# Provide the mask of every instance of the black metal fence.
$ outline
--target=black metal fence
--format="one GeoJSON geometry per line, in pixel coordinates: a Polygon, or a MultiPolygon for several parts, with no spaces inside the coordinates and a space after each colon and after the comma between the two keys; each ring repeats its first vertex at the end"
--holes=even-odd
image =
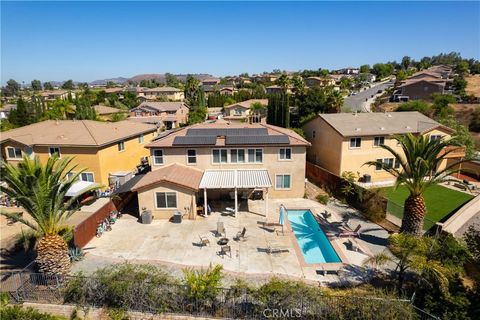
{"type": "Polygon", "coordinates": [[[116,307],[138,312],[187,315],[219,318],[246,319],[283,319],[287,318],[314,319],[400,319],[440,320],[439,319],[411,305],[409,300],[402,300],[370,297],[318,295],[313,298],[301,295],[281,296],[259,296],[245,289],[231,288],[218,289],[214,296],[198,298],[192,297],[187,286],[179,284],[160,284],[139,283],[135,285],[120,282],[115,288],[106,289],[96,278],[88,277],[44,275],[44,274],[19,272],[2,274],[0,278],[0,291],[7,293],[13,301],[18,303],[27,302],[61,304],[75,304],[85,307],[116,307]]]}

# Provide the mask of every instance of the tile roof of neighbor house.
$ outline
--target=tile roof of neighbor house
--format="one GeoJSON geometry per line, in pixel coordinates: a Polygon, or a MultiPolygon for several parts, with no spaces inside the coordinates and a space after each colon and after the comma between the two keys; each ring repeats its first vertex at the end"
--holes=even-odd
{"type": "Polygon", "coordinates": [[[91,146],[100,147],[144,133],[148,133],[156,131],[156,126],[148,124],[141,124],[128,121],[110,122],[105,122],[89,120],[48,120],[45,121],[14,129],[2,132],[0,143],[10,139],[29,146],[36,145],[81,146],[91,146]]]}
{"type": "MultiPolygon", "coordinates": [[[[95,110],[98,115],[107,115],[121,112],[124,113],[128,111],[112,107],[101,105],[96,105],[94,106],[93,106],[95,110]]],[[[74,110],[76,110],[76,106],[74,105],[73,105],[70,107],[74,110]]]]}
{"type": "Polygon", "coordinates": [[[268,99],[250,99],[245,101],[232,104],[224,107],[224,109],[229,109],[235,107],[242,107],[246,109],[250,108],[252,104],[256,103],[260,103],[263,105],[268,105],[268,99]]]}
{"type": "Polygon", "coordinates": [[[51,95],[61,95],[66,94],[69,92],[65,90],[54,90],[52,91],[45,91],[41,93],[41,96],[45,97],[51,95]]]}
{"type": "Polygon", "coordinates": [[[140,123],[153,124],[162,123],[164,119],[164,117],[160,116],[138,116],[140,117],[134,116],[132,116],[127,118],[127,121],[135,122],[140,123]]]}
{"type": "Polygon", "coordinates": [[[397,87],[403,87],[423,82],[441,87],[446,85],[446,79],[432,78],[428,77],[430,78],[409,79],[407,79],[401,82],[401,84],[397,87]]]}
{"type": "MultiPolygon", "coordinates": [[[[176,137],[181,137],[186,136],[189,129],[244,129],[252,129],[251,131],[262,129],[266,129],[267,135],[270,136],[287,136],[290,145],[297,146],[310,146],[310,143],[298,134],[292,130],[262,123],[251,124],[241,123],[231,123],[224,121],[217,121],[212,123],[202,123],[179,129],[171,132],[171,133],[148,144],[144,147],[151,148],[156,148],[160,147],[164,148],[173,147],[179,147],[174,145],[174,141],[176,137]]],[[[215,146],[225,146],[225,138],[217,137],[216,138],[215,146]]],[[[196,147],[212,147],[212,145],[196,145],[196,147]]],[[[246,141],[244,145],[249,145],[246,141]]],[[[260,146],[263,144],[254,144],[260,146]]]]}
{"type": "Polygon", "coordinates": [[[134,110],[142,108],[148,108],[153,109],[160,112],[175,111],[179,110],[182,107],[188,107],[185,103],[181,102],[164,102],[150,101],[147,101],[143,102],[138,106],[130,110],[134,110]]]}
{"type": "Polygon", "coordinates": [[[132,187],[132,191],[137,191],[144,188],[166,182],[196,191],[198,191],[198,188],[203,175],[203,171],[199,169],[175,163],[150,172],[145,175],[132,187]]]}
{"type": "Polygon", "coordinates": [[[202,85],[202,88],[204,92],[213,92],[217,90],[219,90],[218,91],[227,89],[232,90],[234,90],[233,86],[227,85],[202,85]]]}
{"type": "Polygon", "coordinates": [[[181,90],[177,88],[165,86],[161,87],[151,88],[140,88],[136,91],[139,92],[180,92],[181,90]]]}
{"type": "Polygon", "coordinates": [[[415,111],[413,112],[364,113],[352,113],[322,114],[318,115],[344,137],[379,135],[390,135],[410,133],[422,133],[427,132],[435,128],[441,127],[451,132],[451,129],[446,127],[424,115],[415,111]]]}

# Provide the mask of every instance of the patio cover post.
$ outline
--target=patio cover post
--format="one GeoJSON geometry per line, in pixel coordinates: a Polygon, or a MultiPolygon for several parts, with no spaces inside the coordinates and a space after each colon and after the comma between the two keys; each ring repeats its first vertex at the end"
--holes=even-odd
{"type": "Polygon", "coordinates": [[[208,211],[207,196],[207,190],[208,189],[204,188],[204,216],[207,217],[208,215],[208,211]]]}
{"type": "Polygon", "coordinates": [[[268,204],[268,188],[265,188],[265,215],[267,223],[268,221],[268,207],[269,209],[268,204]]]}
{"type": "Polygon", "coordinates": [[[238,207],[238,194],[236,186],[234,190],[235,194],[235,218],[237,217],[238,207]]]}

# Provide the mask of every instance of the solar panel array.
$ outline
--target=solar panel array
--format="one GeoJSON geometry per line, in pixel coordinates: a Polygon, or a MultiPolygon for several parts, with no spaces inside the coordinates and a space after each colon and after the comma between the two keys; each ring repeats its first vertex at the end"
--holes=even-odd
{"type": "Polygon", "coordinates": [[[227,145],[254,145],[275,144],[289,144],[289,140],[288,136],[284,135],[258,136],[238,136],[232,135],[234,136],[227,136],[225,143],[227,145]]]}
{"type": "Polygon", "coordinates": [[[216,136],[178,136],[174,138],[173,145],[215,145],[216,143],[216,136]]]}
{"type": "Polygon", "coordinates": [[[268,132],[267,128],[192,128],[187,130],[187,136],[216,136],[214,137],[223,136],[267,136],[268,132]]]}

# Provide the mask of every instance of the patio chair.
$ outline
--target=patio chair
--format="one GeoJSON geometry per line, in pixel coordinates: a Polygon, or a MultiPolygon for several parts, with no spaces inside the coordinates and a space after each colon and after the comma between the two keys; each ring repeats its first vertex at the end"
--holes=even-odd
{"type": "Polygon", "coordinates": [[[317,273],[320,273],[324,276],[328,274],[330,272],[339,275],[339,273],[343,267],[343,264],[339,263],[323,263],[317,271],[317,273]]]}
{"type": "Polygon", "coordinates": [[[361,251],[359,247],[356,243],[349,239],[349,240],[344,243],[346,245],[347,249],[353,251],[357,252],[361,251]]]}
{"type": "Polygon", "coordinates": [[[225,234],[226,234],[224,224],[224,222],[220,221],[218,221],[217,224],[216,236],[219,237],[217,236],[221,236],[225,234]]]}
{"type": "Polygon", "coordinates": [[[282,253],[284,253],[289,252],[289,248],[282,246],[273,245],[273,247],[271,244],[267,244],[266,252],[269,254],[282,253]]]}
{"type": "Polygon", "coordinates": [[[361,224],[360,224],[355,228],[356,229],[352,231],[350,230],[346,230],[342,231],[337,234],[338,237],[359,237],[360,239],[360,232],[361,224]]]}
{"type": "Polygon", "coordinates": [[[218,253],[223,259],[225,255],[228,254],[230,258],[232,257],[231,252],[231,247],[229,245],[225,245],[220,247],[220,251],[218,253]]]}
{"type": "Polygon", "coordinates": [[[203,246],[210,245],[210,242],[208,238],[204,236],[199,235],[200,240],[199,244],[202,249],[203,246]]]}
{"type": "Polygon", "coordinates": [[[233,239],[237,241],[241,239],[245,240],[246,227],[243,227],[242,231],[239,231],[233,239]]]}

